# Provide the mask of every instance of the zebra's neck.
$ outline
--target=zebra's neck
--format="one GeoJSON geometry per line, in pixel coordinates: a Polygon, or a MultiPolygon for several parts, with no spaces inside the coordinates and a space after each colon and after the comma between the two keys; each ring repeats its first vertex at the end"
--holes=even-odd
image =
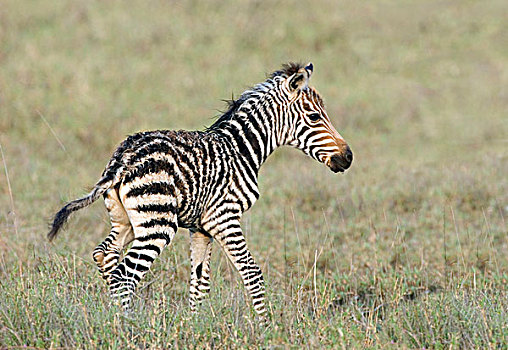
{"type": "Polygon", "coordinates": [[[249,96],[232,111],[227,111],[231,114],[221,121],[222,116],[216,124],[208,130],[224,136],[232,142],[238,151],[239,155],[245,159],[247,164],[257,173],[270,154],[277,148],[285,143],[285,134],[282,129],[282,123],[279,121],[280,117],[277,107],[267,90],[261,92],[259,85],[249,92],[249,96]]]}

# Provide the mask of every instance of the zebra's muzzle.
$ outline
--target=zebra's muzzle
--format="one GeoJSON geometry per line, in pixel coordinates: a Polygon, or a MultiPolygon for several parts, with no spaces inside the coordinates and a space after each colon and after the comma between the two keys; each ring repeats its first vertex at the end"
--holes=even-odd
{"type": "Polygon", "coordinates": [[[351,150],[348,146],[344,154],[336,154],[330,157],[330,159],[328,165],[331,170],[335,173],[339,172],[343,172],[350,167],[351,164],[353,159],[353,154],[351,150]]]}

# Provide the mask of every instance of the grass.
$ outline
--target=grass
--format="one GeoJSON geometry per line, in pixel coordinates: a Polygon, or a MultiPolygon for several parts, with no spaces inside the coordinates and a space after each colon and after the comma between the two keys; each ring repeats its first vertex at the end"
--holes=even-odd
{"type": "Polygon", "coordinates": [[[508,348],[508,226],[508,138],[508,49],[506,19],[508,8],[504,1],[390,1],[368,2],[339,1],[299,2],[212,2],[200,3],[93,1],[23,2],[6,0],[0,12],[0,139],[2,163],[0,182],[0,346],[48,348],[261,348],[508,348]],[[316,70],[311,82],[324,95],[333,123],[350,144],[356,158],[346,175],[336,175],[294,150],[280,149],[268,161],[260,173],[261,198],[244,217],[243,226],[251,250],[265,273],[271,319],[268,329],[259,329],[239,278],[216,246],[213,256],[212,292],[196,318],[190,314],[187,305],[189,262],[187,231],[179,232],[171,249],[165,251],[138,290],[134,315],[125,319],[109,302],[107,290],[91,260],[91,250],[106,236],[109,226],[103,206],[99,203],[76,215],[54,245],[45,240],[48,218],[67,200],[77,197],[96,181],[116,145],[128,134],[147,129],[203,129],[224,106],[219,100],[237,95],[288,60],[313,61],[316,70]]]}

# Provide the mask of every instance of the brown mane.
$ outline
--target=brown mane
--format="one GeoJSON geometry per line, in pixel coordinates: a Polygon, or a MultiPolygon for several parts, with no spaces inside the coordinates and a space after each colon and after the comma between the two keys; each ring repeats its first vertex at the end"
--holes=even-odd
{"type": "MultiPolygon", "coordinates": [[[[235,113],[245,100],[249,98],[254,91],[254,89],[249,89],[241,94],[238,99],[224,100],[227,105],[227,110],[220,115],[214,123],[206,129],[208,131],[219,128],[224,121],[230,120],[235,113]]],[[[286,78],[298,72],[302,68],[304,68],[304,65],[300,63],[291,62],[283,64],[281,68],[269,75],[268,80],[274,79],[276,77],[282,77],[286,78]]]]}

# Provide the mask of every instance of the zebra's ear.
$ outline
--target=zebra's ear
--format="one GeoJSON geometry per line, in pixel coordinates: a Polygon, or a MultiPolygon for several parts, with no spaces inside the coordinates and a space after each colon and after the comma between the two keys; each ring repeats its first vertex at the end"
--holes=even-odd
{"type": "Polygon", "coordinates": [[[308,73],[309,75],[309,79],[311,75],[312,75],[313,71],[313,65],[310,61],[305,67],[305,69],[308,73]]]}
{"type": "Polygon", "coordinates": [[[289,87],[291,91],[304,90],[308,87],[308,83],[313,71],[313,67],[312,63],[308,63],[304,68],[299,69],[297,73],[293,74],[294,75],[289,78],[289,87]]]}

